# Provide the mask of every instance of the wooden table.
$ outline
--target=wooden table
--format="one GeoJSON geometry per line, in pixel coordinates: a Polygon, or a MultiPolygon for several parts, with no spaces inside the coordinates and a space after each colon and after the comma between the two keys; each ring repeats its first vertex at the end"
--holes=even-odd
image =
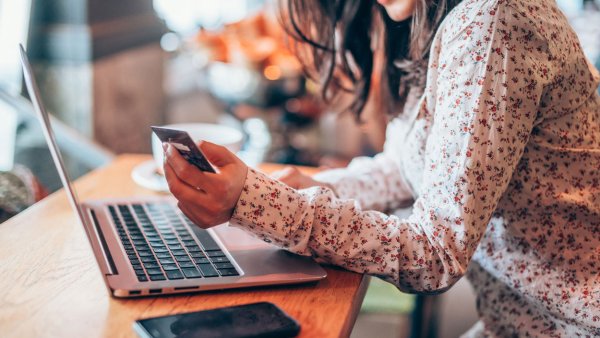
{"type": "MultiPolygon", "coordinates": [[[[366,291],[367,281],[362,275],[335,268],[326,267],[328,278],[315,284],[256,288],[127,300],[111,298],[108,294],[83,229],[77,222],[73,211],[68,203],[65,193],[61,190],[0,225],[0,337],[136,337],[132,325],[135,319],[262,301],[274,302],[302,325],[301,337],[328,337],[349,336],[366,291]]],[[[132,168],[151,157],[145,155],[123,155],[106,167],[94,171],[78,180],[75,185],[81,199],[89,199],[156,194],[135,184],[130,178],[132,168]]],[[[264,165],[264,171],[276,169],[275,165],[264,165]]]]}

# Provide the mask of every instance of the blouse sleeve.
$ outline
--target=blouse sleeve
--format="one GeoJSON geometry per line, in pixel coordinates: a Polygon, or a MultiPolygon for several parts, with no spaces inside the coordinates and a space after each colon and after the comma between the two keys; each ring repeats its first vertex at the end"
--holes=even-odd
{"type": "Polygon", "coordinates": [[[544,45],[529,26],[519,26],[514,12],[503,2],[488,1],[479,14],[463,25],[464,16],[454,15],[434,43],[428,78],[428,114],[433,114],[426,147],[423,181],[411,215],[406,220],[379,212],[363,210],[355,200],[337,198],[330,189],[314,188],[296,191],[254,170],[249,171],[244,188],[233,215],[232,223],[295,253],[314,256],[321,261],[335,264],[351,270],[381,276],[408,292],[434,292],[448,288],[464,274],[474,252],[523,152],[534,124],[544,81],[544,45]]]}
{"type": "Polygon", "coordinates": [[[388,153],[384,152],[379,154],[372,158],[366,157],[359,157],[354,159],[347,168],[330,170],[319,173],[313,177],[317,180],[327,183],[331,185],[337,197],[341,199],[354,199],[360,206],[363,210],[377,210],[381,211],[395,209],[405,202],[413,199],[413,194],[405,180],[400,167],[394,159],[392,159],[388,153]]]}
{"type": "Polygon", "coordinates": [[[386,143],[383,152],[373,157],[359,157],[354,159],[346,168],[323,171],[313,176],[316,180],[327,183],[332,187],[337,197],[344,199],[353,199],[358,202],[363,210],[376,210],[381,211],[392,210],[402,207],[406,207],[408,203],[414,201],[415,193],[405,177],[405,171],[398,156],[403,150],[395,144],[391,144],[390,140],[402,138],[403,132],[398,133],[399,129],[405,132],[416,115],[419,105],[423,103],[421,99],[422,89],[418,87],[410,90],[401,116],[397,117],[389,123],[386,132],[386,143]]]}

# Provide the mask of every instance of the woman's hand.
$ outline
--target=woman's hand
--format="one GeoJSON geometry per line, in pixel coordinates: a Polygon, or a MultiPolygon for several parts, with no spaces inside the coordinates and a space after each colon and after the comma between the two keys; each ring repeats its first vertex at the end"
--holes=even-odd
{"type": "Polygon", "coordinates": [[[276,179],[295,189],[304,189],[316,186],[331,187],[331,186],[323,182],[315,180],[310,176],[304,174],[294,167],[286,167],[279,171],[272,173],[271,176],[276,179]]]}
{"type": "Polygon", "coordinates": [[[178,199],[178,206],[187,217],[200,227],[207,228],[226,222],[230,219],[243,187],[248,169],[244,163],[226,148],[209,142],[204,141],[198,144],[204,154],[217,170],[217,173],[203,172],[185,160],[171,144],[164,144],[165,154],[164,171],[171,193],[178,199]]]}

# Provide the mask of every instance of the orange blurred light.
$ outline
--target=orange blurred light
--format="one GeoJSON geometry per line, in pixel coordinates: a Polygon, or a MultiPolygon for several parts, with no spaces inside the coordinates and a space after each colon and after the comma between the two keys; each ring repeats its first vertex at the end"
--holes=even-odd
{"type": "Polygon", "coordinates": [[[282,73],[280,67],[276,65],[270,65],[264,68],[264,76],[269,80],[277,80],[281,77],[282,73]]]}

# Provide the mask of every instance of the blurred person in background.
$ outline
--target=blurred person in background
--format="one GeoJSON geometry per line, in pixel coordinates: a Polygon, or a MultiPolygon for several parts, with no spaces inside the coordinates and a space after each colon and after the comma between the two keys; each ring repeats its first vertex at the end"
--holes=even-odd
{"type": "Polygon", "coordinates": [[[380,276],[407,292],[436,293],[445,291],[466,274],[477,292],[480,321],[465,335],[474,337],[535,336],[569,337],[600,336],[600,99],[596,91],[600,80],[597,70],[586,61],[577,37],[553,0],[445,0],[311,1],[287,0],[281,7],[283,22],[289,33],[298,40],[297,52],[309,73],[321,83],[324,99],[333,100],[343,92],[352,92],[354,98],[347,108],[359,118],[373,88],[377,88],[381,109],[390,115],[384,151],[373,158],[356,158],[347,168],[327,171],[310,178],[291,168],[278,175],[279,181],[248,167],[226,149],[206,142],[199,144],[219,173],[204,173],[187,163],[172,146],[166,145],[165,176],[181,210],[199,226],[207,228],[227,221],[287,250],[354,271],[380,276]],[[393,215],[392,209],[413,200],[412,214],[404,219],[393,215]],[[373,55],[378,48],[385,55],[380,71],[374,75],[373,55]],[[380,79],[379,87],[373,85],[372,78],[380,79]]]}

